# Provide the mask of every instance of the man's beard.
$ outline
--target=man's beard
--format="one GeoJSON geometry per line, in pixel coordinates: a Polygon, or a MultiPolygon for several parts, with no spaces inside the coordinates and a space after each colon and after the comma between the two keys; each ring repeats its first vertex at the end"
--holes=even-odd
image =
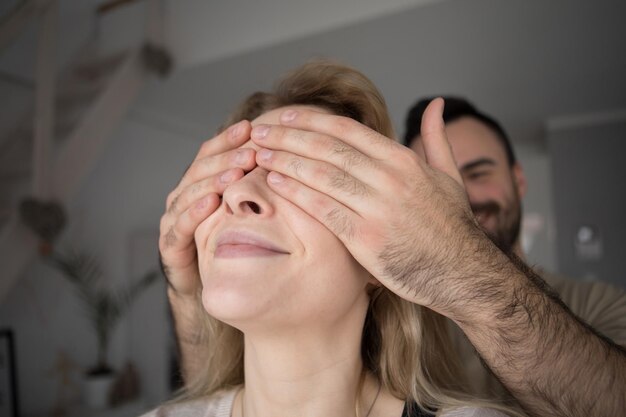
{"type": "Polygon", "coordinates": [[[506,206],[502,207],[493,200],[470,205],[475,216],[482,215],[486,217],[495,217],[496,221],[495,230],[489,230],[480,225],[483,231],[498,248],[507,254],[512,252],[517,241],[518,241],[521,225],[521,203],[514,189],[513,198],[507,202],[506,206]]]}

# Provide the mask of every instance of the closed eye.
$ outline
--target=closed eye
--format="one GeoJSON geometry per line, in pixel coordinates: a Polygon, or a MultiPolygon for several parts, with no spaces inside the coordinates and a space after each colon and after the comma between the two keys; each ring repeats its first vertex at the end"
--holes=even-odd
{"type": "Polygon", "coordinates": [[[489,171],[477,171],[475,172],[471,172],[466,174],[465,177],[470,180],[474,180],[486,178],[490,173],[489,171]]]}
{"type": "Polygon", "coordinates": [[[466,180],[476,180],[483,179],[489,176],[496,165],[495,161],[490,158],[480,158],[469,162],[460,167],[460,171],[466,180]]]}

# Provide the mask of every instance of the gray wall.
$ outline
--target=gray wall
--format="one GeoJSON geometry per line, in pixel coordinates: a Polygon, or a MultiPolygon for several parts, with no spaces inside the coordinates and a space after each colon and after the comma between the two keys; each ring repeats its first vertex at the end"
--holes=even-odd
{"type": "Polygon", "coordinates": [[[626,287],[626,244],[624,240],[626,233],[626,197],[624,181],[626,177],[626,165],[624,159],[626,152],[626,119],[597,125],[565,128],[551,131],[548,136],[553,172],[553,181],[557,234],[557,250],[558,268],[562,273],[585,280],[600,280],[614,283],[626,287]],[[579,229],[585,226],[591,227],[595,235],[587,242],[581,242],[578,236],[579,229]]]}
{"type": "MultiPolygon", "coordinates": [[[[72,221],[63,239],[57,246],[59,250],[71,248],[96,255],[103,268],[104,277],[113,288],[138,278],[148,269],[157,267],[157,244],[158,226],[166,195],[175,185],[198,149],[200,141],[162,130],[131,120],[126,120],[119,128],[70,210],[73,215],[72,221]]],[[[64,351],[76,365],[71,372],[71,389],[79,391],[82,381],[82,372],[95,363],[95,336],[70,285],[40,259],[34,259],[10,294],[0,306],[0,328],[6,327],[14,329],[17,354],[18,390],[22,417],[48,415],[56,401],[60,382],[58,373],[52,372],[59,353],[64,351]]],[[[169,350],[173,341],[170,334],[164,280],[160,280],[137,299],[131,311],[122,320],[112,336],[109,359],[114,369],[121,369],[128,360],[138,368],[142,386],[142,397],[147,409],[165,400],[169,394],[167,388],[169,350]]],[[[73,397],[81,393],[73,391],[73,397]]]]}
{"type": "Polygon", "coordinates": [[[522,247],[526,256],[526,260],[529,264],[551,272],[557,272],[556,251],[556,240],[551,173],[551,163],[547,148],[543,146],[536,146],[526,143],[517,143],[515,147],[516,156],[524,171],[528,185],[527,192],[522,202],[523,210],[521,236],[522,247]]]}

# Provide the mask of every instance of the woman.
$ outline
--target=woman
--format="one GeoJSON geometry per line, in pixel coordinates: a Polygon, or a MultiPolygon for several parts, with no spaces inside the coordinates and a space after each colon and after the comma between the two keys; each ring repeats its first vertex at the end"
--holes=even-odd
{"type": "MultiPolygon", "coordinates": [[[[195,236],[202,286],[201,303],[204,310],[206,357],[199,361],[204,367],[177,400],[150,413],[145,416],[348,416],[373,417],[437,415],[442,416],[501,416],[503,408],[467,397],[447,336],[446,320],[433,312],[404,300],[380,285],[351,255],[335,235],[299,208],[271,191],[267,184],[267,171],[257,166],[224,190],[220,207],[197,228],[195,236]]],[[[367,78],[351,68],[327,62],[314,62],[302,66],[282,80],[272,93],[257,93],[248,98],[232,116],[228,125],[247,118],[255,126],[279,124],[279,117],[286,109],[304,106],[313,110],[350,117],[388,137],[395,137],[382,96],[367,78]]],[[[256,148],[252,141],[244,146],[256,148]]]]}

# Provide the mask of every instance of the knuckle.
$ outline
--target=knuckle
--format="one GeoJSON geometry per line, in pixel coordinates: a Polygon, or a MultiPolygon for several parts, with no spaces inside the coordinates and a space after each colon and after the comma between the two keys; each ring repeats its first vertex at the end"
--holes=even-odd
{"type": "Polygon", "coordinates": [[[177,238],[174,226],[170,226],[167,232],[163,237],[164,241],[164,246],[166,249],[171,247],[175,245],[177,242],[177,238]]]}
{"type": "Polygon", "coordinates": [[[178,190],[176,189],[172,191],[171,191],[166,198],[166,207],[169,207],[172,201],[178,194],[178,190]]]}
{"type": "Polygon", "coordinates": [[[349,132],[353,130],[356,124],[356,122],[352,119],[348,117],[342,116],[338,116],[336,119],[335,123],[335,127],[337,131],[340,135],[342,135],[349,132]]]}
{"type": "Polygon", "coordinates": [[[330,176],[329,185],[334,188],[341,190],[352,196],[357,195],[363,195],[367,194],[367,189],[365,185],[344,171],[339,171],[330,176]]]}
{"type": "Polygon", "coordinates": [[[346,155],[342,161],[343,170],[349,172],[355,167],[366,164],[367,159],[364,155],[352,149],[344,154],[346,155]]]}
{"type": "Polygon", "coordinates": [[[311,199],[310,205],[312,208],[314,213],[323,213],[326,211],[327,205],[327,197],[326,197],[322,195],[317,195],[311,199]]]}
{"type": "Polygon", "coordinates": [[[330,167],[324,164],[316,164],[312,169],[311,175],[313,180],[317,182],[325,179],[328,178],[331,170],[330,167]]]}
{"type": "Polygon", "coordinates": [[[162,253],[167,251],[172,246],[171,243],[172,239],[170,235],[170,231],[173,228],[169,227],[167,232],[164,233],[160,235],[159,240],[159,249],[162,253]]]}
{"type": "Polygon", "coordinates": [[[336,174],[330,176],[329,183],[330,187],[337,189],[345,189],[346,187],[346,173],[344,172],[340,172],[338,173],[334,173],[336,174]]]}
{"type": "Polygon", "coordinates": [[[291,157],[288,163],[288,168],[290,172],[294,174],[294,176],[298,178],[302,178],[303,163],[301,159],[297,157],[291,157]]]}
{"type": "Polygon", "coordinates": [[[330,146],[330,153],[335,156],[344,156],[349,158],[353,157],[352,154],[354,154],[354,149],[348,145],[341,141],[337,140],[333,140],[330,146]]]}
{"type": "Polygon", "coordinates": [[[288,131],[284,129],[280,129],[284,131],[283,132],[282,134],[285,139],[288,137],[290,141],[305,142],[306,140],[306,134],[304,131],[296,129],[291,129],[288,131]]]}
{"type": "Polygon", "coordinates": [[[216,164],[215,157],[211,156],[207,156],[205,157],[195,161],[191,164],[189,168],[188,173],[190,173],[199,169],[206,170],[213,168],[216,164]]]}
{"type": "Polygon", "coordinates": [[[338,236],[343,239],[350,240],[354,237],[354,226],[348,217],[345,212],[344,212],[338,208],[333,208],[326,213],[325,217],[326,223],[334,233],[338,236]]]}
{"type": "Polygon", "coordinates": [[[167,210],[170,213],[177,214],[178,212],[178,206],[180,198],[182,194],[179,194],[171,201],[167,210]]]}
{"type": "Polygon", "coordinates": [[[200,181],[202,182],[197,182],[193,184],[189,187],[190,193],[193,195],[197,194],[204,189],[205,181],[200,181]]]}
{"type": "Polygon", "coordinates": [[[386,147],[395,145],[395,141],[386,137],[378,132],[368,127],[362,127],[362,134],[366,142],[371,146],[382,146],[386,147]]]}
{"type": "Polygon", "coordinates": [[[351,169],[358,166],[368,164],[370,160],[366,156],[351,146],[339,140],[334,140],[330,147],[330,153],[332,157],[339,158],[340,166],[346,171],[350,172],[351,169]]]}

